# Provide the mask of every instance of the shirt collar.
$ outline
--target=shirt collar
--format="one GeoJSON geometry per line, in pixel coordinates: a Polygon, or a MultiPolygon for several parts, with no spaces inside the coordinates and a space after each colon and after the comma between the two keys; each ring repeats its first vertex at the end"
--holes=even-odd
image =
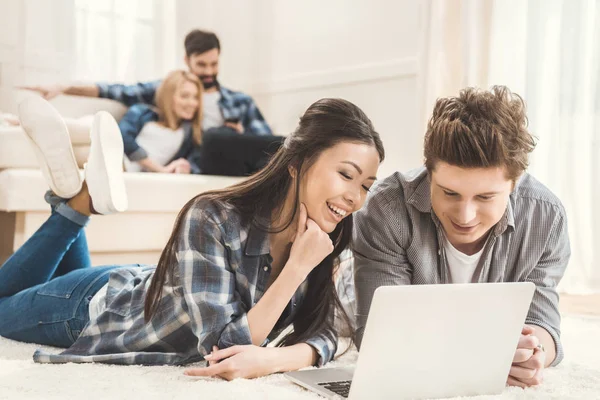
{"type": "MultiPolygon", "coordinates": [[[[245,249],[244,250],[246,255],[250,256],[254,256],[265,255],[270,254],[270,250],[269,233],[261,229],[254,224],[250,224],[247,237],[245,249]]],[[[258,218],[258,223],[264,226],[268,226],[268,219],[264,218],[258,218]]]]}
{"type": "Polygon", "coordinates": [[[514,221],[514,213],[512,205],[512,193],[508,202],[507,207],[503,216],[494,228],[494,235],[498,236],[505,232],[509,227],[514,231],[515,226],[514,221]]]}
{"type": "Polygon", "coordinates": [[[430,181],[429,174],[424,170],[425,177],[419,180],[413,181],[416,186],[414,189],[410,185],[408,188],[407,199],[407,203],[413,206],[419,211],[423,213],[430,213],[431,211],[430,181]]]}

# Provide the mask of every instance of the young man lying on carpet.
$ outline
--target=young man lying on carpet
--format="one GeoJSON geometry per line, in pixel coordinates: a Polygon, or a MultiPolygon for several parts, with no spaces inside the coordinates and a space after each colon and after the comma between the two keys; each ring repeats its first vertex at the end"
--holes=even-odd
{"type": "Polygon", "coordinates": [[[344,317],[335,288],[336,259],[348,245],[352,236],[352,214],[363,205],[385,153],[382,143],[369,118],[354,104],[340,99],[322,99],[311,105],[300,119],[300,123],[264,169],[243,182],[228,188],[200,194],[184,205],[157,266],[119,265],[91,268],[84,228],[93,213],[106,214],[124,211],[128,205],[122,169],[123,143],[117,124],[107,112],[97,113],[92,128],[90,154],[82,180],[73,153],[67,129],[59,114],[44,100],[34,96],[19,106],[22,126],[35,146],[42,170],[52,191],[45,196],[53,211],[49,219],[0,267],[0,336],[21,341],[68,348],[59,355],[36,351],[34,360],[41,363],[94,362],[118,364],[183,365],[207,359],[211,366],[186,370],[188,375],[250,378],[327,363],[337,352],[337,334],[334,324],[335,309],[344,317]],[[294,327],[278,347],[263,347],[290,325],[294,327]]]}
{"type": "MultiPolygon", "coordinates": [[[[481,91],[471,88],[464,89],[459,96],[439,99],[436,104],[425,135],[425,166],[407,174],[395,173],[376,186],[363,209],[357,213],[353,242],[357,309],[357,344],[360,345],[374,291],[378,286],[393,285],[493,282],[534,282],[536,289],[507,381],[509,385],[524,387],[541,384],[545,367],[557,365],[564,357],[560,339],[560,318],[556,287],[563,275],[570,256],[570,248],[565,211],[559,199],[543,185],[525,172],[529,154],[536,144],[528,129],[524,101],[504,87],[495,87],[490,91],[481,91]]],[[[485,335],[485,327],[473,326],[473,335],[485,335]]]]}

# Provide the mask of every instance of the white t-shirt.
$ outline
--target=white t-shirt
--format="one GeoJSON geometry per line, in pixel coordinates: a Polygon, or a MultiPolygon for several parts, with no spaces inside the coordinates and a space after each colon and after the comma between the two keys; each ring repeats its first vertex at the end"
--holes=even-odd
{"type": "Polygon", "coordinates": [[[450,272],[450,281],[453,283],[471,283],[473,276],[481,258],[485,245],[484,245],[480,251],[472,255],[468,255],[463,253],[458,250],[446,239],[444,242],[444,247],[450,272]]]}
{"type": "MultiPolygon", "coordinates": [[[[144,125],[142,130],[136,138],[136,142],[148,153],[148,157],[155,162],[165,166],[176,154],[181,147],[184,139],[184,131],[182,126],[176,131],[155,122],[149,122],[144,125]]],[[[141,172],[142,168],[139,163],[130,161],[126,158],[125,163],[127,172],[141,172]]]]}
{"type": "Polygon", "coordinates": [[[221,97],[221,93],[217,89],[217,91],[207,93],[203,93],[203,117],[202,126],[203,132],[211,128],[220,127],[224,125],[224,119],[220,108],[218,103],[221,97]]]}

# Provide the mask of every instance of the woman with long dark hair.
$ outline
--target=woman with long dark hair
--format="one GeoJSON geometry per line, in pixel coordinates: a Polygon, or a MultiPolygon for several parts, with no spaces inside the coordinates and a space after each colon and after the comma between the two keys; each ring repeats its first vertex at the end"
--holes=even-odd
{"type": "Polygon", "coordinates": [[[51,217],[0,269],[0,335],[13,339],[68,348],[58,355],[37,351],[33,359],[38,362],[98,362],[122,364],[186,364],[207,359],[209,366],[185,371],[190,375],[219,376],[225,378],[254,377],[326,363],[334,357],[338,339],[333,325],[336,308],[345,318],[334,285],[336,258],[348,245],[352,234],[352,213],[362,207],[385,153],[380,138],[367,116],[352,103],[339,99],[322,99],[311,105],[300,119],[299,127],[291,134],[266,167],[243,182],[229,188],[203,193],[190,200],[179,213],[172,234],[156,266],[123,265],[91,268],[83,229],[94,212],[103,214],[122,211],[127,207],[121,167],[123,147],[117,125],[106,113],[97,114],[92,131],[92,144],[84,180],[78,174],[66,130],[57,113],[39,98],[21,105],[21,121],[37,149],[45,176],[52,190],[46,197],[53,209],[51,217]],[[264,347],[291,324],[293,328],[276,347],[264,347]]]}

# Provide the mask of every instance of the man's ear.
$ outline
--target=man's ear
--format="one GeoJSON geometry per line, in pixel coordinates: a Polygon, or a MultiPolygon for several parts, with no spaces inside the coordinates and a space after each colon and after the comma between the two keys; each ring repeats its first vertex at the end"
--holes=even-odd
{"type": "Polygon", "coordinates": [[[188,56],[186,54],[184,57],[184,61],[188,68],[191,69],[190,60],[188,56]]]}

